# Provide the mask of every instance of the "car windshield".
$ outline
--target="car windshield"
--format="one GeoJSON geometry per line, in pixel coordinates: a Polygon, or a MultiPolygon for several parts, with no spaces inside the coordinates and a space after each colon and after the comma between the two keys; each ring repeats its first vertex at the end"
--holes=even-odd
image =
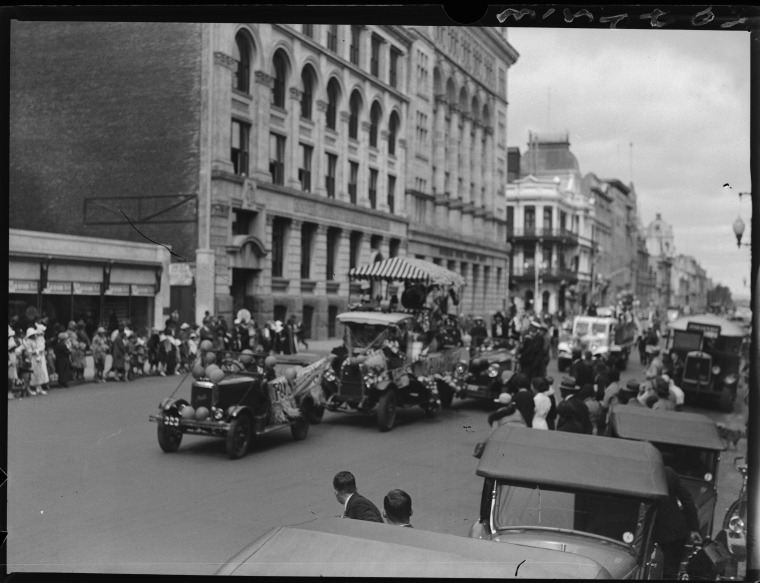
{"type": "Polygon", "coordinates": [[[594,335],[605,335],[607,332],[607,324],[601,323],[593,323],[591,329],[591,333],[594,335]]]}
{"type": "Polygon", "coordinates": [[[589,330],[589,323],[587,322],[577,322],[575,326],[575,334],[578,336],[583,336],[587,334],[589,330]]]}
{"type": "Polygon", "coordinates": [[[600,322],[590,322],[578,321],[575,326],[575,334],[578,336],[584,336],[588,334],[597,335],[606,335],[607,331],[607,324],[600,322]]]}
{"type": "Polygon", "coordinates": [[[656,444],[662,455],[664,464],[671,467],[681,476],[685,476],[703,480],[706,474],[711,474],[712,478],[710,482],[714,480],[717,468],[717,456],[716,452],[708,450],[702,450],[692,447],[681,446],[672,444],[656,444]]]}
{"type": "Polygon", "coordinates": [[[494,519],[497,530],[522,529],[560,529],[578,532],[614,542],[635,553],[640,546],[645,522],[642,518],[647,511],[647,505],[639,500],[618,496],[592,493],[559,491],[540,487],[530,487],[499,484],[494,519]]]}
{"type": "Polygon", "coordinates": [[[348,323],[346,327],[347,342],[353,348],[366,348],[373,345],[378,346],[386,339],[391,332],[390,328],[386,325],[374,325],[359,323],[348,323]]]}

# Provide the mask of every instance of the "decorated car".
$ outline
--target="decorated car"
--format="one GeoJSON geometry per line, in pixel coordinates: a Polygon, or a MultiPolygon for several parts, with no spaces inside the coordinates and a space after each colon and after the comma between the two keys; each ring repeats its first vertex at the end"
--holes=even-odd
{"type": "Polygon", "coordinates": [[[561,551],[595,561],[607,570],[613,579],[659,579],[662,575],[662,553],[651,536],[658,503],[667,500],[668,492],[663,461],[659,451],[648,443],[553,431],[540,431],[511,424],[498,428],[488,440],[476,471],[484,480],[480,506],[480,516],[469,532],[471,538],[561,551]]]}
{"type": "Polygon", "coordinates": [[[450,365],[447,355],[442,353],[422,353],[422,343],[414,340],[416,322],[414,314],[407,313],[364,311],[353,311],[338,315],[338,321],[345,326],[344,344],[333,351],[335,355],[329,366],[325,368],[321,384],[323,397],[317,401],[317,412],[324,408],[333,412],[357,412],[368,416],[375,415],[379,429],[386,432],[395,425],[397,408],[420,406],[427,417],[433,417],[440,412],[441,404],[437,389],[435,375],[444,372],[450,365]]]}
{"type": "Polygon", "coordinates": [[[255,437],[276,430],[289,428],[295,440],[305,440],[309,429],[308,418],[312,415],[323,369],[329,365],[330,358],[323,358],[298,371],[296,366],[289,366],[282,375],[276,376],[277,358],[245,350],[239,353],[211,350],[210,342],[204,341],[197,359],[192,368],[193,380],[189,400],[174,397],[182,384],[178,386],[174,393],[160,402],[157,414],[148,416],[150,421],[157,423],[157,436],[159,445],[164,452],[171,453],[177,451],[185,434],[225,438],[227,453],[232,460],[244,456],[255,437]]]}

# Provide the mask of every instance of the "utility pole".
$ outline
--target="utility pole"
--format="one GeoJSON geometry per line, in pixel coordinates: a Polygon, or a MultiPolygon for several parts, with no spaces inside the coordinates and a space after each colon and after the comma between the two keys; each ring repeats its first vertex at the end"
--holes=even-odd
{"type": "Polygon", "coordinates": [[[533,306],[534,314],[538,314],[538,308],[537,310],[539,295],[539,253],[540,239],[537,239],[535,244],[534,261],[534,269],[535,275],[534,280],[534,302],[533,306]]]}

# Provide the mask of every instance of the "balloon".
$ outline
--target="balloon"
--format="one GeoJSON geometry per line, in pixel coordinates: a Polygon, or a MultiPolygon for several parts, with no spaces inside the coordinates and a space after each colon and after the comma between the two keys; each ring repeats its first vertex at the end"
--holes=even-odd
{"type": "Polygon", "coordinates": [[[247,366],[253,363],[255,359],[255,355],[253,351],[249,349],[244,349],[240,356],[240,360],[243,365],[247,366]]]}
{"type": "Polygon", "coordinates": [[[213,344],[210,340],[206,339],[201,342],[199,347],[201,351],[209,351],[213,349],[213,344]]]}
{"type": "Polygon", "coordinates": [[[211,376],[211,373],[215,370],[220,370],[218,365],[214,364],[211,364],[205,367],[204,375],[208,378],[212,377],[211,376]]]}
{"type": "Polygon", "coordinates": [[[284,374],[286,379],[290,382],[294,381],[297,376],[297,373],[295,368],[291,367],[287,369],[286,370],[284,374]]]}
{"type": "Polygon", "coordinates": [[[209,380],[214,383],[218,383],[225,378],[226,374],[223,370],[218,367],[209,373],[209,380]]]}
{"type": "Polygon", "coordinates": [[[192,372],[193,377],[198,380],[205,376],[205,368],[202,362],[196,361],[193,367],[192,372]]]}
{"type": "Polygon", "coordinates": [[[195,419],[198,420],[202,420],[206,419],[209,415],[210,413],[209,409],[203,406],[201,406],[196,410],[195,415],[195,419]]]}
{"type": "Polygon", "coordinates": [[[276,357],[272,356],[267,356],[264,363],[266,367],[272,369],[276,366],[277,362],[277,361],[276,357]]]}
{"type": "Polygon", "coordinates": [[[216,361],[216,354],[213,352],[206,352],[204,356],[205,363],[207,366],[210,365],[214,364],[216,361]]]}
{"type": "Polygon", "coordinates": [[[183,407],[180,414],[185,419],[190,419],[194,418],[195,414],[195,411],[193,407],[189,405],[185,405],[187,406],[183,407]]]}

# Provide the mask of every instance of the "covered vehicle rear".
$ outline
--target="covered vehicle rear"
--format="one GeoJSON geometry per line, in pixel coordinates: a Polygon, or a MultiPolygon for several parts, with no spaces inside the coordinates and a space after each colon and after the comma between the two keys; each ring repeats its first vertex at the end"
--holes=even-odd
{"type": "Polygon", "coordinates": [[[285,526],[273,529],[236,554],[219,569],[217,575],[304,577],[308,576],[351,577],[497,578],[556,579],[606,579],[612,577],[599,563],[584,557],[551,550],[490,543],[457,536],[350,519],[331,518],[317,520],[303,525],[285,526]]]}

